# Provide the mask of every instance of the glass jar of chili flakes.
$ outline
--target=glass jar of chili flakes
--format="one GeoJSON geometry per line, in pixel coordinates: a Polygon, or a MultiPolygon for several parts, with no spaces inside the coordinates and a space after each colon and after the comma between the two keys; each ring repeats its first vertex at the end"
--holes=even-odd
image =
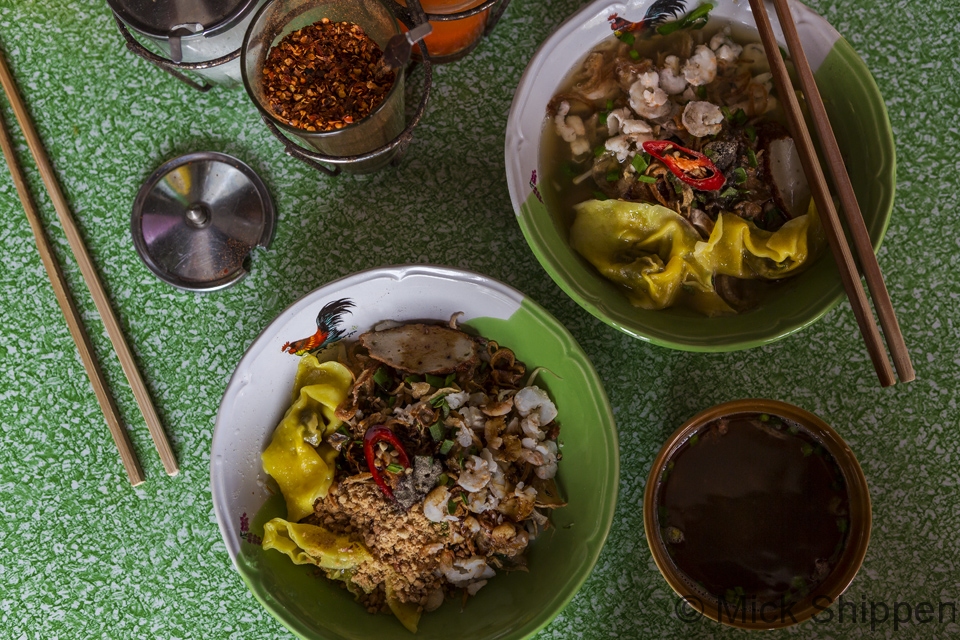
{"type": "Polygon", "coordinates": [[[398,146],[375,153],[400,135],[405,127],[404,109],[403,71],[386,68],[381,61],[388,40],[400,32],[392,13],[380,0],[273,0],[262,7],[247,30],[241,55],[241,68],[244,84],[251,99],[268,121],[282,131],[314,148],[322,154],[338,159],[336,164],[353,173],[368,173],[383,168],[397,155],[398,146]]]}

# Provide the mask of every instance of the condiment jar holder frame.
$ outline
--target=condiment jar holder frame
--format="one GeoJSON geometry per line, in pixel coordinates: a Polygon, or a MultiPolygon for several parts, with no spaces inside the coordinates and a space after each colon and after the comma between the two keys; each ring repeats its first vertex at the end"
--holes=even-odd
{"type": "MultiPolygon", "coordinates": [[[[341,171],[341,166],[368,160],[390,152],[400,147],[390,164],[394,166],[399,164],[425,111],[432,85],[432,67],[435,63],[423,41],[418,43],[420,50],[419,62],[424,72],[422,95],[416,110],[404,129],[397,137],[380,147],[363,154],[348,156],[333,156],[309,150],[281,131],[265,114],[261,113],[261,118],[268,129],[283,145],[285,153],[330,176],[337,176],[341,171]],[[332,169],[323,163],[335,165],[332,169]]],[[[423,10],[419,0],[408,0],[406,7],[393,0],[381,0],[400,22],[410,29],[429,21],[443,21],[456,20],[476,15],[499,5],[490,15],[483,36],[489,34],[508,4],[510,0],[487,0],[474,8],[453,14],[428,14],[423,10]]],[[[459,59],[474,48],[482,38],[475,42],[454,57],[459,59]]],[[[410,65],[404,71],[409,76],[414,66],[410,65]]],[[[445,57],[444,62],[454,61],[445,57]]]]}
{"type": "Polygon", "coordinates": [[[176,62],[152,52],[145,47],[132,35],[127,27],[115,13],[114,19],[121,34],[125,41],[127,49],[139,57],[158,67],[189,86],[201,92],[205,92],[211,89],[214,85],[208,82],[201,83],[197,82],[185,75],[182,71],[201,71],[225,64],[239,58],[242,46],[224,56],[206,61],[196,62],[176,62]]]}
{"type": "MultiPolygon", "coordinates": [[[[510,0],[486,0],[473,8],[454,13],[444,14],[425,13],[426,20],[432,22],[440,22],[457,21],[478,15],[486,11],[491,10],[482,35],[467,47],[451,55],[432,58],[434,64],[442,64],[451,62],[461,59],[475,49],[483,39],[491,33],[509,4],[510,0]]],[[[397,18],[409,28],[417,24],[412,15],[408,6],[403,5],[394,0],[383,0],[397,18]]],[[[420,43],[421,48],[424,43],[420,43]]]]}
{"type": "MultiPolygon", "coordinates": [[[[383,145],[365,153],[353,155],[330,155],[308,149],[279,128],[261,108],[261,119],[271,133],[283,144],[285,153],[330,176],[340,175],[342,166],[374,159],[397,149],[395,156],[388,163],[394,166],[400,162],[413,136],[413,131],[419,123],[425,111],[432,85],[432,60],[426,47],[419,42],[423,54],[421,62],[423,69],[422,93],[418,106],[403,130],[394,138],[383,145]],[[323,163],[335,165],[332,168],[323,163]]],[[[427,22],[426,13],[422,10],[419,0],[408,0],[410,5],[403,18],[393,15],[409,29],[427,22]]],[[[409,76],[416,64],[408,64],[404,69],[397,72],[409,76]]],[[[384,7],[393,13],[389,0],[381,0],[384,7]]],[[[247,40],[245,36],[244,47],[247,40]]]]}

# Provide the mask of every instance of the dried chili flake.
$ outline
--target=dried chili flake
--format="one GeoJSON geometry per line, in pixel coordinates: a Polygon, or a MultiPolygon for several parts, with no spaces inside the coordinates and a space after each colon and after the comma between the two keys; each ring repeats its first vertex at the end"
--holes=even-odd
{"type": "Polygon", "coordinates": [[[394,84],[395,71],[379,64],[383,55],[382,49],[356,23],[334,22],[325,18],[318,22],[288,34],[269,52],[263,68],[264,94],[271,110],[280,120],[293,127],[309,131],[328,131],[342,128],[367,116],[384,100],[394,84]]]}

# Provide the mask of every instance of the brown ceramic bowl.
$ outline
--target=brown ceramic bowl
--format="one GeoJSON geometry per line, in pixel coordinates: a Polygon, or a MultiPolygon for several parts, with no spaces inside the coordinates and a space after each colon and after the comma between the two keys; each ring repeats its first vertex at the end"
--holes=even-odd
{"type": "MultiPolygon", "coordinates": [[[[871,524],[871,505],[865,477],[852,451],[835,431],[817,416],[787,403],[765,399],[747,399],[724,403],[703,411],[686,422],[669,438],[654,461],[646,485],[644,501],[644,522],[647,541],[657,566],[666,580],[679,597],[676,609],[678,616],[693,615],[691,608],[711,619],[735,627],[747,629],[771,629],[789,626],[806,620],[826,609],[847,589],[861,566],[869,543],[871,524]],[[664,536],[671,533],[660,524],[660,489],[665,486],[664,473],[673,469],[672,462],[685,444],[696,444],[707,426],[716,419],[733,416],[739,414],[766,414],[780,417],[797,424],[833,457],[845,481],[848,503],[848,527],[842,549],[829,572],[809,593],[794,600],[784,615],[781,607],[774,607],[758,612],[756,607],[744,607],[741,613],[726,603],[719,605],[717,600],[699,595],[690,578],[680,570],[668,551],[664,536]],[[689,441],[696,434],[697,440],[689,441]]],[[[744,527],[754,526],[753,522],[744,522],[744,527]]]]}

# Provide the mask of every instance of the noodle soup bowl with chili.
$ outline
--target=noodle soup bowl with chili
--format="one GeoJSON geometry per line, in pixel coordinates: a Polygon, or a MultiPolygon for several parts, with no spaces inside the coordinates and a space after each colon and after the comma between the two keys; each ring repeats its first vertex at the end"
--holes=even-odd
{"type": "MultiPolygon", "coordinates": [[[[789,136],[778,114],[776,93],[764,87],[764,57],[748,3],[719,0],[711,10],[690,0],[675,14],[656,19],[657,9],[666,5],[642,0],[620,3],[600,0],[586,6],[561,25],[541,46],[522,75],[509,115],[505,144],[508,187],[519,225],[532,251],[556,283],[581,306],[604,322],[632,336],[667,348],[708,352],[733,351],[770,343],[812,324],[841,301],[844,293],[839,274],[823,241],[818,219],[800,195],[806,185],[792,152],[778,158],[771,149],[789,136]],[[717,103],[715,86],[697,78],[700,50],[722,71],[728,51],[720,43],[729,43],[743,62],[749,49],[754,54],[753,85],[739,104],[717,103]],[[660,254],[651,270],[621,241],[635,230],[615,226],[599,243],[589,234],[604,225],[582,225],[582,211],[600,212],[608,220],[650,220],[650,213],[670,219],[679,235],[661,231],[646,236],[660,254]],[[789,257],[781,264],[713,240],[721,218],[729,235],[750,236],[744,247],[765,244],[764,257],[771,247],[789,257]],[[643,132],[629,151],[590,135],[624,126],[626,116],[643,132]],[[616,51],[623,64],[602,70],[591,87],[581,79],[593,53],[616,51]],[[631,283],[643,279],[660,282],[658,295],[694,302],[657,307],[631,283]],[[662,276],[671,274],[663,247],[685,255],[685,272],[667,283],[662,276]],[[651,81],[647,92],[623,89],[621,70],[635,63],[636,84],[651,81]],[[727,134],[739,142],[737,161],[726,170],[721,142],[727,134]],[[754,298],[740,308],[727,308],[730,281],[754,298]],[[690,82],[683,95],[664,82],[664,69],[672,63],[681,83],[690,82]],[[789,194],[778,181],[790,163],[798,190],[789,194]],[[679,101],[674,116],[661,117],[659,96],[679,101]],[[649,187],[641,182],[656,182],[667,198],[633,197],[649,187]],[[588,249],[603,245],[609,265],[600,265],[588,249]],[[606,100],[602,85],[620,82],[620,93],[606,100]],[[631,176],[638,182],[628,195],[615,191],[631,176]],[[613,171],[597,170],[601,160],[610,158],[613,171]],[[753,117],[757,101],[766,106],[767,114],[753,117]],[[562,119],[580,108],[582,122],[562,119]],[[774,186],[753,180],[765,171],[774,186]],[[695,207],[709,213],[699,219],[688,215],[695,207]],[[718,188],[713,179],[722,168],[724,184],[718,188]],[[732,262],[741,270],[732,279],[727,270],[732,262]],[[659,84],[649,65],[660,67],[659,84]],[[693,103],[707,108],[689,112],[693,103]]],[[[875,251],[879,248],[892,212],[895,178],[894,145],[886,108],[872,76],[848,42],[821,17],[798,2],[790,4],[799,33],[839,142],[875,251]]],[[[783,36],[771,6],[770,13],[779,41],[783,36]]]]}

